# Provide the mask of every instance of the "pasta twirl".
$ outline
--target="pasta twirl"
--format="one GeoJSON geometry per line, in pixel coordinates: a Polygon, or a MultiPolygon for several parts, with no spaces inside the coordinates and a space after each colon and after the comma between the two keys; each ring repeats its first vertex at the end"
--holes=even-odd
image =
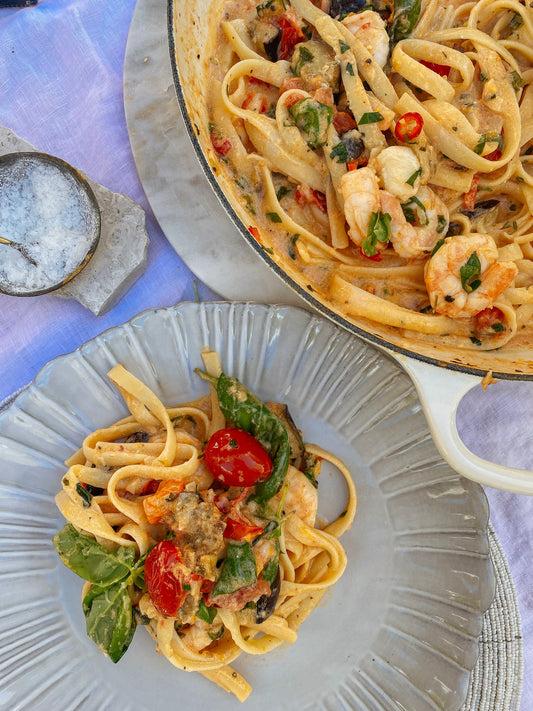
{"type": "Polygon", "coordinates": [[[533,232],[533,158],[533,9],[521,0],[455,0],[390,3],[345,3],[340,0],[269,0],[259,3],[225,0],[212,15],[214,42],[222,50],[209,64],[211,137],[213,154],[233,191],[253,235],[292,278],[336,312],[422,344],[442,344],[479,353],[512,345],[531,347],[530,297],[533,232]],[[419,268],[420,278],[405,280],[406,269],[419,268]]]}
{"type": "Polygon", "coordinates": [[[108,373],[129,406],[131,415],[86,437],[81,450],[70,459],[56,502],[68,523],[53,539],[63,563],[86,581],[81,597],[88,635],[111,660],[117,663],[128,648],[137,626],[144,624],[168,662],[183,671],[197,671],[243,701],[252,691],[247,681],[230,666],[241,653],[262,654],[297,638],[297,628],[340,577],[346,567],[346,554],[338,539],[351,525],[356,509],[356,492],[350,473],[340,460],[315,445],[304,444],[285,407],[276,403],[262,403],[237,380],[223,374],[215,352],[202,353],[211,394],[177,407],[165,407],[153,392],[119,364],[108,373]],[[347,502],[337,520],[317,527],[318,478],[323,460],[331,462],[346,480],[347,502]]]}

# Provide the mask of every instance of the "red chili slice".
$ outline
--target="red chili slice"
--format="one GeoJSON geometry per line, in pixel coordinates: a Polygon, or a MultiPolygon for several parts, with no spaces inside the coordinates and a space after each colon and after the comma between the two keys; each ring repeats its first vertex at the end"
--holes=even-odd
{"type": "Polygon", "coordinates": [[[230,140],[219,136],[214,133],[211,133],[210,136],[212,144],[217,154],[223,157],[231,150],[232,146],[230,140]]]}
{"type": "Polygon", "coordinates": [[[394,131],[396,138],[404,143],[408,143],[418,137],[422,130],[424,122],[422,116],[417,112],[407,112],[398,119],[394,131]]]}
{"type": "Polygon", "coordinates": [[[439,75],[443,77],[448,77],[451,70],[451,66],[442,65],[437,63],[429,62],[424,60],[420,60],[421,64],[430,69],[439,75]]]}

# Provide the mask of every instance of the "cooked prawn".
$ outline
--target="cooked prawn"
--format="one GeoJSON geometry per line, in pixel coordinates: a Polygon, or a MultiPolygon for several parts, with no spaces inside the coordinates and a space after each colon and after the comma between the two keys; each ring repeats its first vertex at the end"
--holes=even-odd
{"type": "Polygon", "coordinates": [[[371,10],[366,10],[356,14],[351,14],[342,20],[342,24],[344,24],[356,38],[360,40],[364,46],[369,52],[377,63],[382,67],[386,64],[389,52],[389,37],[386,30],[386,24],[379,14],[371,10]]]}
{"type": "Polygon", "coordinates": [[[306,476],[303,472],[290,465],[286,479],[286,487],[277,495],[283,502],[283,511],[285,514],[294,513],[310,527],[314,527],[316,519],[318,504],[318,496],[317,489],[306,476]]]}
{"type": "Polygon", "coordinates": [[[493,304],[496,299],[511,285],[518,271],[513,261],[498,261],[498,249],[492,237],[486,234],[473,233],[466,235],[459,235],[447,238],[444,243],[427,262],[425,269],[425,281],[431,305],[437,313],[455,318],[473,317],[493,304]]]}
{"type": "Polygon", "coordinates": [[[404,203],[400,203],[399,199],[387,191],[381,190],[380,199],[382,212],[391,214],[390,237],[394,250],[399,256],[409,259],[414,259],[426,256],[431,252],[440,238],[447,233],[449,222],[449,216],[448,209],[439,197],[427,186],[421,186],[417,194],[404,203]],[[407,220],[405,212],[410,216],[410,221],[407,220]]]}
{"type": "MultiPolygon", "coordinates": [[[[344,201],[344,213],[349,226],[348,234],[356,245],[361,246],[367,235],[372,214],[376,214],[380,209],[380,192],[378,179],[374,171],[369,167],[363,167],[343,174],[341,181],[341,190],[344,201]]],[[[387,244],[378,242],[376,246],[378,250],[386,249],[387,244]]]]}

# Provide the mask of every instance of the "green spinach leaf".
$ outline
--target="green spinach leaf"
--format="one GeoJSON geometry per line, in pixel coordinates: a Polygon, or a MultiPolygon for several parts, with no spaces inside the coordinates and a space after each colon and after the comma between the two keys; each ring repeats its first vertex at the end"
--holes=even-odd
{"type": "Polygon", "coordinates": [[[226,557],[222,565],[220,575],[212,591],[212,596],[230,594],[253,584],[257,581],[257,571],[255,557],[250,543],[245,541],[229,541],[227,548],[226,557]]]}

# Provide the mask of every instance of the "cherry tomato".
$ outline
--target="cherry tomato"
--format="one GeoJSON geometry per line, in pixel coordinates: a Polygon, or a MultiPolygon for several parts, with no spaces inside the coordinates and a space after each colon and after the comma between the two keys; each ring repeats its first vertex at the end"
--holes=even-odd
{"type": "Polygon", "coordinates": [[[423,127],[423,118],[418,112],[407,112],[398,119],[394,131],[396,138],[400,141],[407,143],[413,140],[420,135],[423,127]]]}
{"type": "Polygon", "coordinates": [[[295,45],[305,40],[305,36],[295,20],[285,14],[280,17],[278,22],[282,32],[278,54],[279,59],[288,59],[292,56],[295,45]]]}
{"type": "Polygon", "coordinates": [[[272,472],[272,462],[267,452],[253,436],[243,430],[236,428],[227,428],[216,431],[208,442],[204,453],[205,463],[217,481],[228,486],[251,486],[268,478],[272,472]]]}
{"type": "Polygon", "coordinates": [[[234,520],[231,518],[226,518],[226,527],[223,533],[224,538],[250,541],[262,533],[264,529],[261,527],[234,520]]]}
{"type": "Polygon", "coordinates": [[[479,312],[475,317],[475,321],[476,333],[479,333],[488,331],[492,328],[494,332],[499,329],[494,329],[495,324],[500,324],[500,330],[503,330],[504,314],[498,307],[489,307],[479,312]]]}
{"type": "Polygon", "coordinates": [[[420,63],[433,71],[439,75],[443,77],[448,77],[451,70],[450,66],[443,65],[423,60],[420,60],[420,63]]]}
{"type": "Polygon", "coordinates": [[[468,210],[473,210],[475,206],[478,190],[478,186],[480,178],[479,174],[474,174],[472,181],[471,186],[468,192],[463,195],[463,209],[468,210]]]}
{"type": "Polygon", "coordinates": [[[175,574],[176,565],[181,562],[181,555],[179,549],[170,541],[160,541],[151,551],[146,558],[144,572],[146,587],[152,601],[159,613],[166,617],[175,617],[185,599],[187,592],[183,590],[181,582],[175,574]]]}

